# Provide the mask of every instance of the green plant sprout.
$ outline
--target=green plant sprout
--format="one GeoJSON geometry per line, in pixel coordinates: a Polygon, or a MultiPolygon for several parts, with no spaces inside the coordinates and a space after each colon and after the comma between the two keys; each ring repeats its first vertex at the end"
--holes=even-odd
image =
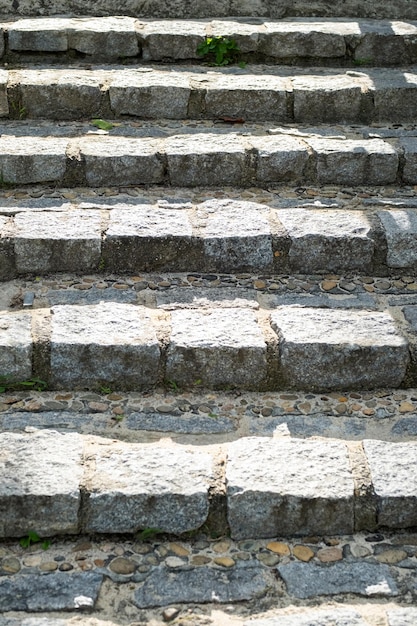
{"type": "Polygon", "coordinates": [[[219,66],[224,66],[238,61],[238,58],[240,54],[240,50],[235,40],[220,36],[214,37],[206,37],[205,41],[198,45],[197,50],[198,55],[207,57],[209,61],[213,61],[214,65],[219,66]]]}
{"type": "Polygon", "coordinates": [[[50,546],[50,540],[44,540],[42,541],[38,534],[34,531],[29,531],[26,536],[20,539],[19,543],[21,547],[25,549],[29,548],[32,544],[41,543],[42,550],[47,550],[50,546]]]}
{"type": "Polygon", "coordinates": [[[39,378],[32,378],[27,380],[21,381],[10,381],[10,376],[0,376],[0,393],[4,393],[10,391],[19,391],[23,390],[30,389],[37,391],[44,391],[47,387],[47,383],[39,378]]]}

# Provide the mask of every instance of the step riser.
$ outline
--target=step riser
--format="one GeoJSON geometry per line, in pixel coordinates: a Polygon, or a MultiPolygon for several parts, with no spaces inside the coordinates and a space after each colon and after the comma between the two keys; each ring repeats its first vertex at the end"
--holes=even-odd
{"type": "Polygon", "coordinates": [[[171,312],[129,304],[105,303],[89,306],[63,305],[31,312],[5,313],[1,314],[0,372],[11,380],[20,381],[35,377],[43,380],[53,389],[97,389],[101,386],[130,390],[149,388],[166,381],[173,381],[178,386],[192,387],[199,384],[209,388],[277,389],[294,388],[322,391],[364,388],[412,386],[416,384],[415,307],[409,306],[396,311],[397,323],[388,312],[345,309],[315,309],[281,304],[278,298],[271,310],[255,312],[250,302],[243,308],[178,309],[171,312]]]}
{"type": "Polygon", "coordinates": [[[177,61],[202,59],[197,53],[197,46],[208,36],[219,36],[228,37],[235,40],[241,52],[239,58],[249,62],[296,63],[315,65],[405,65],[417,62],[417,49],[415,45],[417,26],[401,22],[339,21],[322,20],[274,22],[260,19],[254,22],[210,20],[195,22],[175,20],[150,22],[119,17],[95,19],[90,23],[75,19],[56,18],[17,21],[13,24],[2,24],[4,33],[0,31],[0,58],[7,62],[30,60],[39,62],[42,54],[44,58],[69,59],[78,54],[81,58],[122,59],[126,61],[177,61]]]}
{"type": "Polygon", "coordinates": [[[39,431],[32,434],[7,433],[0,435],[1,447],[8,452],[6,461],[1,460],[2,485],[0,489],[0,509],[2,513],[1,537],[23,536],[34,527],[40,536],[83,533],[132,533],[144,528],[156,528],[163,532],[178,534],[194,530],[210,522],[211,493],[217,493],[216,511],[217,531],[230,532],[234,539],[340,534],[348,534],[358,530],[408,528],[416,525],[415,471],[417,460],[417,445],[413,442],[401,444],[373,441],[366,441],[353,447],[337,441],[248,438],[220,447],[206,448],[174,445],[126,444],[75,434],[60,434],[54,431],[39,431]],[[54,506],[46,517],[44,507],[47,502],[54,506]],[[355,515],[365,507],[367,517],[355,515]],[[359,479],[362,491],[355,489],[359,479]]]}
{"type": "Polygon", "coordinates": [[[0,280],[8,280],[21,275],[67,272],[87,273],[95,271],[139,273],[165,271],[181,272],[226,273],[249,271],[257,273],[286,274],[344,273],[355,272],[365,275],[380,276],[414,272],[417,265],[417,211],[412,209],[392,210],[354,210],[277,209],[250,202],[213,200],[193,207],[191,203],[182,208],[132,204],[122,204],[115,208],[99,202],[72,207],[68,203],[54,206],[39,203],[39,211],[26,210],[9,217],[10,208],[4,209],[6,215],[0,217],[0,280]]]}
{"type": "Polygon", "coordinates": [[[417,75],[411,72],[406,74],[393,70],[370,70],[349,75],[329,71],[323,75],[305,75],[296,77],[271,71],[263,74],[240,70],[236,74],[224,69],[223,73],[208,72],[196,66],[193,71],[131,70],[123,68],[96,71],[66,70],[0,71],[0,112],[4,118],[19,119],[43,119],[74,120],[82,118],[101,118],[116,119],[126,115],[140,119],[193,119],[197,120],[236,117],[245,121],[271,121],[283,123],[316,124],[345,122],[367,124],[379,122],[413,122],[417,115],[417,75]]]}

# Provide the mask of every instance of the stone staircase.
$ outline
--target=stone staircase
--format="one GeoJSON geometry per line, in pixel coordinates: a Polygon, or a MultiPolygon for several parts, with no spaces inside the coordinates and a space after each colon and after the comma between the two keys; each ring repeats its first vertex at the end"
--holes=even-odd
{"type": "Polygon", "coordinates": [[[14,2],[12,7],[0,0],[0,260],[0,607],[0,626],[138,625],[162,623],[255,626],[405,626],[416,623],[417,515],[417,200],[417,126],[417,12],[415,3],[257,1],[127,3],[116,17],[110,2],[14,2]],[[196,49],[207,36],[232,38],[241,50],[235,63],[220,68],[203,61],[196,49]]]}

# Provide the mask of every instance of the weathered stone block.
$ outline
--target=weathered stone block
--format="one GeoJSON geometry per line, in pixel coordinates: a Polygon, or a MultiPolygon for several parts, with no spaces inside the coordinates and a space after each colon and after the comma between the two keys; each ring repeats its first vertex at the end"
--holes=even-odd
{"type": "Polygon", "coordinates": [[[187,119],[188,104],[190,95],[190,76],[184,72],[145,72],[138,70],[127,69],[117,72],[112,78],[109,89],[110,105],[116,116],[125,114],[152,119],[158,118],[177,119],[187,119]]]}
{"type": "Polygon", "coordinates": [[[201,380],[203,385],[218,387],[225,386],[252,387],[266,377],[266,345],[254,313],[248,310],[238,309],[210,309],[205,311],[197,310],[180,310],[172,312],[172,330],[170,344],[167,351],[166,375],[168,379],[187,385],[193,384],[197,379],[201,380]]]}
{"type": "Polygon", "coordinates": [[[36,272],[41,273],[67,271],[74,272],[81,271],[85,272],[98,267],[101,253],[101,218],[100,211],[88,210],[82,211],[75,210],[58,212],[48,211],[18,213],[15,218],[15,244],[16,268],[19,273],[29,273],[36,272]]]}
{"type": "Polygon", "coordinates": [[[305,308],[293,306],[282,306],[271,314],[271,325],[280,338],[280,351],[281,373],[286,383],[292,387],[322,390],[355,388],[398,387],[404,378],[409,358],[407,342],[396,327],[393,319],[388,313],[354,310],[305,308]]]}
{"type": "Polygon", "coordinates": [[[163,182],[165,174],[165,168],[159,156],[160,146],[158,140],[143,138],[107,137],[100,136],[90,139],[82,139],[80,143],[81,155],[85,161],[87,184],[94,186],[155,184],[163,182]]]}
{"type": "Polygon", "coordinates": [[[168,173],[171,185],[188,187],[197,186],[241,185],[245,178],[245,151],[242,141],[235,135],[209,134],[202,134],[176,136],[166,139],[165,148],[168,165],[168,173]]]}
{"type": "Polygon", "coordinates": [[[378,518],[378,525],[392,528],[405,528],[417,525],[417,448],[416,442],[395,443],[380,441],[370,441],[366,440],[363,445],[371,473],[372,481],[377,500],[378,518]]]}
{"type": "Polygon", "coordinates": [[[16,272],[15,257],[13,235],[14,237],[14,230],[11,218],[0,216],[0,280],[10,280],[14,277],[16,272]]]}
{"type": "Polygon", "coordinates": [[[163,270],[188,271],[192,268],[196,269],[201,265],[202,253],[201,246],[193,236],[191,223],[187,211],[183,209],[161,208],[150,205],[136,206],[119,207],[110,211],[110,219],[103,246],[103,257],[105,261],[105,266],[112,271],[148,271],[163,270]]]}
{"type": "MultiPolygon", "coordinates": [[[[402,25],[391,22],[383,22],[378,24],[378,29],[375,33],[375,26],[372,22],[360,21],[361,34],[357,39],[360,41],[355,41],[353,58],[356,62],[369,64],[375,66],[397,65],[401,66],[407,63],[408,57],[408,52],[407,39],[395,31],[402,25]]],[[[414,30],[414,35],[417,34],[415,27],[410,24],[407,27],[414,30]]]]}
{"type": "Polygon", "coordinates": [[[235,41],[241,53],[245,54],[252,52],[256,52],[258,48],[259,35],[264,29],[261,19],[252,21],[248,20],[244,20],[238,21],[230,18],[226,20],[221,20],[215,19],[211,21],[208,30],[212,36],[219,36],[231,39],[235,41]]]}
{"type": "Polygon", "coordinates": [[[243,626],[323,626],[327,625],[338,626],[369,626],[357,612],[349,609],[329,608],[330,609],[319,610],[311,609],[306,612],[291,614],[282,614],[269,618],[251,620],[244,623],[243,626]]]}
{"type": "Polygon", "coordinates": [[[123,16],[111,16],[106,17],[83,19],[76,19],[69,20],[68,29],[68,48],[89,55],[112,58],[119,57],[128,57],[137,56],[139,52],[138,40],[135,29],[135,22],[134,18],[123,16]]]}
{"type": "Polygon", "coordinates": [[[109,533],[134,532],[146,528],[156,528],[167,533],[182,533],[199,528],[206,521],[209,508],[209,489],[211,485],[213,460],[210,454],[197,450],[186,449],[180,446],[166,447],[160,445],[138,444],[110,444],[111,450],[101,446],[94,457],[95,463],[94,473],[88,486],[89,497],[85,513],[85,532],[104,532],[109,533]]]}
{"type": "Polygon", "coordinates": [[[387,611],[388,626],[414,626],[417,622],[417,608],[409,607],[411,608],[393,608],[387,611]]]}
{"type": "Polygon", "coordinates": [[[176,59],[176,60],[201,58],[197,53],[197,47],[204,40],[206,33],[206,28],[209,22],[176,19],[174,20],[165,20],[153,21],[138,24],[137,32],[142,48],[142,55],[144,60],[159,61],[166,59],[176,59]]]}
{"type": "Polygon", "coordinates": [[[62,52],[68,50],[68,36],[67,29],[71,20],[65,18],[54,18],[28,19],[22,19],[9,26],[8,31],[8,42],[10,50],[14,51],[45,52],[62,52]]]}
{"type": "Polygon", "coordinates": [[[57,306],[52,308],[51,365],[53,385],[60,388],[87,387],[97,387],[100,383],[123,389],[135,389],[157,383],[160,349],[151,320],[142,309],[133,305],[104,302],[98,305],[86,306],[57,306]]]}
{"type": "Polygon", "coordinates": [[[353,532],[354,521],[353,504],[354,487],[345,444],[332,441],[294,440],[255,438],[244,438],[229,445],[226,475],[228,518],[232,537],[236,539],[255,537],[266,537],[300,535],[340,534],[353,532]]]}
{"type": "Polygon", "coordinates": [[[387,259],[387,266],[396,268],[414,267],[417,262],[417,212],[412,210],[407,210],[383,210],[378,212],[378,216],[382,223],[384,230],[388,246],[387,259]]]}
{"type": "Polygon", "coordinates": [[[363,119],[362,109],[363,105],[362,87],[358,81],[351,77],[344,74],[337,75],[333,74],[322,76],[315,75],[295,76],[292,80],[294,99],[294,118],[297,123],[318,123],[357,122],[363,119]]]}
{"type": "Polygon", "coordinates": [[[400,145],[403,150],[404,158],[405,161],[403,171],[403,182],[407,184],[417,184],[417,138],[407,137],[400,140],[400,145]]]}
{"type": "Polygon", "coordinates": [[[3,135],[0,139],[0,166],[1,178],[4,183],[27,184],[61,181],[65,173],[66,165],[66,155],[67,139],[47,137],[28,136],[16,138],[16,137],[3,135]]]}
{"type": "Polygon", "coordinates": [[[31,324],[31,313],[16,312],[16,313],[3,312],[0,315],[0,376],[6,376],[13,380],[21,381],[30,378],[32,374],[32,347],[31,324]]]}
{"type": "Polygon", "coordinates": [[[262,137],[251,136],[250,142],[257,152],[257,158],[256,177],[259,182],[282,182],[298,180],[302,179],[309,159],[308,147],[305,142],[297,138],[279,135],[262,137]]]}
{"type": "Polygon", "coordinates": [[[290,267],[294,271],[303,273],[359,271],[366,273],[371,273],[374,248],[374,243],[371,236],[372,232],[372,226],[365,213],[354,211],[294,209],[284,209],[276,211],[277,217],[286,229],[291,241],[289,256],[290,267]]]}
{"type": "Polygon", "coordinates": [[[82,437],[77,434],[63,434],[53,431],[38,431],[31,434],[6,433],[0,434],[0,471],[2,478],[0,488],[0,537],[18,537],[26,534],[30,530],[34,530],[41,536],[50,536],[56,534],[76,533],[78,529],[78,512],[80,501],[80,492],[79,487],[83,472],[81,463],[82,459],[82,437]]]}
{"type": "Polygon", "coordinates": [[[416,102],[417,92],[417,76],[415,73],[393,70],[376,70],[368,71],[371,83],[370,90],[374,100],[374,119],[377,121],[382,121],[391,123],[409,121],[414,120],[417,112],[416,102]]]}
{"type": "Polygon", "coordinates": [[[267,56],[281,59],[290,58],[330,58],[343,57],[346,52],[346,48],[343,25],[333,21],[328,23],[316,19],[314,20],[301,20],[293,22],[283,21],[271,22],[267,21],[259,36],[259,51],[267,56]]]}
{"type": "Polygon", "coordinates": [[[307,143],[315,150],[317,161],[317,179],[320,184],[346,184],[350,185],[371,184],[377,185],[391,183],[396,180],[399,162],[397,153],[388,143],[378,139],[364,140],[312,139],[308,138],[307,143]]]}
{"type": "Polygon", "coordinates": [[[256,271],[262,268],[271,267],[273,259],[271,231],[268,220],[268,210],[262,205],[250,202],[227,200],[213,200],[202,203],[197,210],[197,220],[201,227],[201,235],[203,239],[205,261],[205,269],[210,271],[214,270],[226,272],[241,271],[252,269],[256,271]]]}

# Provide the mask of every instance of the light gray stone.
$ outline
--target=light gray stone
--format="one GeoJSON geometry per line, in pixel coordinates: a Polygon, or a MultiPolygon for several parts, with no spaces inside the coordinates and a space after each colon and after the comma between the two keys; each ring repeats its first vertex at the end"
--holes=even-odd
{"type": "Polygon", "coordinates": [[[252,52],[256,52],[258,48],[259,38],[259,34],[265,30],[264,19],[246,20],[237,20],[230,18],[226,20],[215,19],[211,21],[208,31],[212,36],[218,36],[228,38],[235,41],[241,53],[246,54],[252,52]]]}
{"type": "Polygon", "coordinates": [[[25,69],[10,72],[10,82],[19,86],[19,105],[26,116],[33,118],[44,118],[46,114],[49,119],[78,119],[84,117],[94,117],[99,115],[102,104],[102,88],[106,81],[106,72],[97,70],[93,72],[84,70],[50,69],[29,70],[25,69]]]}
{"type": "Polygon", "coordinates": [[[205,259],[205,271],[217,270],[227,272],[262,269],[271,266],[273,260],[271,231],[268,220],[268,210],[265,206],[250,202],[227,200],[217,200],[213,199],[203,203],[197,209],[197,220],[201,227],[201,234],[203,240],[205,259]]]}
{"type": "MultiPolygon", "coordinates": [[[[35,612],[68,610],[75,611],[90,610],[95,606],[103,579],[102,575],[96,572],[73,573],[75,574],[58,573],[43,575],[38,574],[17,576],[0,580],[0,611],[4,612],[11,611],[30,611],[35,612]]],[[[19,624],[26,626],[52,626],[49,621],[45,623],[34,618],[24,618],[19,624]]],[[[61,620],[54,620],[54,626],[59,626],[61,620]]]]}
{"type": "Polygon", "coordinates": [[[14,233],[14,226],[11,218],[0,216],[0,280],[10,280],[15,277],[16,269],[15,264],[14,233]]]}
{"type": "Polygon", "coordinates": [[[259,36],[259,51],[269,57],[274,57],[279,59],[294,58],[331,58],[344,57],[346,50],[344,35],[348,26],[334,21],[327,22],[324,20],[313,19],[309,20],[266,22],[259,36]]]}
{"type": "Polygon", "coordinates": [[[343,140],[315,138],[308,138],[307,143],[315,150],[317,161],[317,181],[322,184],[373,185],[387,184],[395,182],[398,169],[398,156],[395,150],[386,142],[379,139],[361,140],[343,140]]]}
{"type": "Polygon", "coordinates": [[[417,261],[417,212],[412,210],[384,210],[378,212],[378,216],[382,223],[384,230],[388,246],[387,259],[387,266],[397,268],[413,267],[417,261]]]}
{"type": "Polygon", "coordinates": [[[272,582],[268,573],[262,566],[250,563],[243,566],[221,571],[215,568],[203,566],[190,569],[170,571],[165,568],[158,568],[151,573],[140,588],[134,593],[134,603],[140,608],[148,608],[156,606],[166,606],[179,603],[222,603],[235,602],[253,599],[264,594],[272,582]]]}
{"type": "Polygon", "coordinates": [[[14,51],[47,52],[63,52],[68,50],[68,36],[67,29],[71,20],[64,18],[55,18],[27,19],[21,19],[16,22],[9,25],[8,30],[8,43],[10,50],[14,51]]]}
{"type": "Polygon", "coordinates": [[[116,116],[124,114],[153,119],[159,118],[176,119],[187,119],[188,105],[191,90],[190,85],[190,75],[184,72],[172,71],[162,71],[144,72],[127,68],[116,72],[109,87],[110,105],[116,116]]]}
{"type": "Polygon", "coordinates": [[[353,504],[354,486],[349,464],[346,445],[340,442],[330,441],[298,440],[255,438],[244,438],[229,445],[226,472],[228,518],[232,537],[236,539],[298,535],[340,534],[353,532],[354,520],[353,504]]]}
{"type": "Polygon", "coordinates": [[[400,145],[403,151],[405,161],[403,171],[403,182],[409,184],[417,184],[417,138],[407,137],[400,140],[400,145]]]}
{"type": "Polygon", "coordinates": [[[103,245],[103,256],[106,268],[112,271],[151,271],[160,270],[189,271],[190,267],[196,269],[202,264],[202,247],[193,236],[192,228],[188,211],[183,209],[163,208],[150,205],[135,206],[116,208],[110,211],[110,219],[103,245]]]}
{"type": "Polygon", "coordinates": [[[292,78],[292,85],[294,97],[294,121],[300,123],[312,123],[357,122],[363,118],[363,100],[361,84],[358,80],[345,74],[338,75],[334,73],[322,76],[318,75],[307,75],[292,78]]]}
{"type": "Polygon", "coordinates": [[[94,472],[88,484],[89,497],[85,512],[85,532],[125,533],[137,531],[144,528],[156,528],[163,532],[179,534],[199,528],[206,521],[209,509],[209,493],[213,472],[213,460],[210,454],[196,449],[187,449],[181,446],[169,447],[158,444],[109,444],[109,450],[102,445],[94,456],[94,472]]]}
{"type": "Polygon", "coordinates": [[[394,608],[387,610],[388,626],[414,626],[417,622],[417,608],[411,607],[406,608],[394,608]]]}
{"type": "MultiPolygon", "coordinates": [[[[7,117],[9,114],[9,109],[7,92],[8,78],[9,80],[8,72],[4,70],[0,70],[0,117],[7,117]]],[[[2,53],[2,44],[3,32],[0,28],[0,57],[2,53]]]]}
{"type": "Polygon", "coordinates": [[[160,349],[153,325],[147,313],[140,307],[128,304],[108,303],[103,302],[97,305],[85,306],[57,306],[52,308],[51,365],[53,385],[59,388],[98,386],[103,384],[122,389],[136,389],[157,383],[160,349]]]}
{"type": "Polygon", "coordinates": [[[0,315],[0,371],[1,375],[12,381],[23,381],[29,379],[32,375],[32,347],[31,324],[31,313],[15,312],[13,313],[2,311],[0,315]]]}
{"type": "Polygon", "coordinates": [[[378,504],[378,525],[394,528],[405,528],[417,525],[417,446],[414,442],[396,443],[366,440],[363,445],[370,469],[372,481],[378,504]]]}
{"type": "Polygon", "coordinates": [[[168,174],[171,185],[188,187],[199,186],[241,185],[245,177],[245,150],[242,142],[237,135],[208,134],[198,133],[194,135],[179,135],[168,138],[165,143],[165,149],[168,165],[168,174]]]}
{"type": "Polygon", "coordinates": [[[198,379],[204,385],[218,387],[226,386],[251,387],[261,382],[266,377],[266,344],[253,312],[245,309],[228,309],[189,310],[172,311],[172,329],[170,342],[167,353],[166,377],[180,384],[191,385],[198,379]]]}
{"type": "Polygon", "coordinates": [[[281,614],[270,618],[250,620],[244,623],[243,626],[337,626],[368,626],[368,622],[365,622],[359,614],[353,610],[334,608],[335,609],[320,610],[310,609],[302,613],[290,614],[281,614]]]}
{"type": "Polygon", "coordinates": [[[139,22],[137,29],[138,36],[142,46],[142,55],[144,60],[149,61],[160,61],[166,59],[173,59],[180,60],[201,58],[197,53],[197,48],[200,43],[204,41],[207,26],[210,22],[204,22],[192,20],[164,20],[145,22],[139,22]]]}
{"type": "Polygon", "coordinates": [[[15,218],[15,244],[16,268],[19,273],[42,273],[66,271],[73,272],[79,271],[86,272],[98,267],[101,253],[101,215],[99,211],[90,210],[80,211],[72,211],[63,212],[28,212],[18,213],[15,218]]]}
{"type": "Polygon", "coordinates": [[[359,388],[394,387],[400,385],[404,378],[409,358],[407,341],[400,333],[389,313],[338,309],[319,309],[290,306],[282,306],[271,314],[271,325],[280,338],[280,352],[281,372],[286,384],[292,387],[320,390],[359,388]]]}
{"type": "Polygon", "coordinates": [[[84,54],[101,57],[114,58],[134,57],[138,55],[139,51],[138,39],[136,34],[135,25],[135,21],[133,18],[124,16],[109,16],[111,17],[90,18],[88,19],[76,18],[69,20],[68,29],[68,48],[76,50],[84,54]]]}
{"type": "Polygon", "coordinates": [[[29,434],[5,433],[0,435],[1,448],[0,457],[1,480],[0,489],[0,537],[17,537],[25,535],[31,530],[36,531],[41,536],[50,536],[56,534],[76,533],[78,529],[78,511],[80,503],[80,482],[82,478],[82,443],[81,436],[77,434],[61,434],[52,430],[29,434]]]}
{"type": "Polygon", "coordinates": [[[286,229],[291,240],[289,255],[291,270],[307,273],[313,273],[318,271],[331,272],[342,272],[358,270],[365,273],[371,271],[374,248],[374,243],[372,239],[372,226],[365,212],[354,211],[297,209],[297,210],[284,209],[276,211],[277,217],[286,229]]]}
{"type": "Polygon", "coordinates": [[[250,142],[257,152],[257,160],[256,177],[259,182],[283,182],[302,179],[309,160],[309,155],[307,145],[300,139],[293,137],[275,135],[277,136],[271,136],[261,137],[251,136],[250,142]]]}
{"type": "Polygon", "coordinates": [[[3,183],[24,184],[55,182],[61,181],[65,173],[66,165],[66,155],[67,139],[51,137],[40,137],[22,136],[17,140],[11,135],[1,135],[0,140],[0,175],[3,183]]]}
{"type": "Polygon", "coordinates": [[[164,182],[165,168],[159,156],[160,145],[157,140],[148,138],[104,137],[100,135],[94,138],[85,138],[80,141],[81,155],[85,160],[87,182],[91,186],[128,185],[152,184],[164,182]]]}
{"type": "Polygon", "coordinates": [[[200,414],[197,415],[189,414],[183,417],[171,414],[147,413],[131,413],[124,421],[124,425],[130,429],[135,430],[192,434],[212,434],[230,432],[234,431],[235,427],[233,421],[228,418],[219,416],[215,414],[207,416],[200,414]]]}
{"type": "Polygon", "coordinates": [[[281,565],[276,568],[286,584],[288,593],[292,596],[303,599],[319,596],[338,595],[344,593],[354,593],[365,597],[386,596],[398,596],[397,586],[390,572],[390,568],[386,565],[361,562],[340,562],[324,566],[313,563],[303,563],[293,562],[286,565],[281,565]]]}
{"type": "Polygon", "coordinates": [[[416,112],[417,74],[409,72],[394,70],[374,70],[367,71],[370,81],[369,89],[373,97],[375,110],[374,115],[374,120],[388,122],[391,124],[397,122],[401,123],[405,120],[414,120],[416,112]]]}
{"type": "MultiPolygon", "coordinates": [[[[230,116],[250,120],[278,120],[283,122],[288,120],[287,103],[287,89],[289,89],[289,81],[281,77],[266,73],[260,76],[247,73],[247,72],[236,75],[226,73],[222,74],[207,75],[202,83],[198,83],[198,87],[205,89],[205,111],[207,116],[212,117],[230,116]]],[[[195,80],[191,83],[195,86],[195,80]]]]}
{"type": "Polygon", "coordinates": [[[173,287],[166,291],[160,291],[156,293],[156,297],[157,307],[167,310],[174,310],[180,308],[217,308],[215,307],[234,308],[242,307],[246,308],[259,309],[255,292],[222,286],[218,288],[212,287],[208,290],[205,288],[193,287],[189,289],[185,289],[181,287],[177,289],[173,287]]]}

